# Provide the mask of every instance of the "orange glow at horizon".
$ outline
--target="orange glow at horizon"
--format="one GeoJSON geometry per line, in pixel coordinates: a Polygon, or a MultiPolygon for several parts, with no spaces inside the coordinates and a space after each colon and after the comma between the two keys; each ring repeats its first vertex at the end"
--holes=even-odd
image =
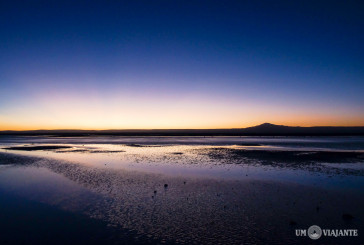
{"type": "Polygon", "coordinates": [[[242,128],[254,126],[267,122],[279,125],[294,126],[364,126],[364,117],[342,117],[335,115],[301,115],[297,113],[290,113],[277,115],[266,113],[263,117],[258,109],[257,112],[247,111],[237,115],[232,111],[225,111],[221,110],[213,111],[209,110],[205,111],[201,110],[191,111],[187,109],[179,111],[173,114],[166,111],[155,109],[153,112],[145,111],[139,113],[127,111],[104,112],[92,110],[88,111],[67,110],[45,115],[39,112],[29,116],[29,113],[4,116],[0,115],[0,130],[36,130],[43,129],[47,130],[64,129],[96,130],[119,129],[207,129],[230,128],[242,128]]]}
{"type": "Polygon", "coordinates": [[[106,97],[95,92],[84,95],[54,92],[40,94],[27,104],[22,103],[18,106],[14,106],[0,110],[0,130],[77,129],[99,130],[110,129],[206,129],[229,128],[241,128],[259,125],[266,122],[280,125],[293,126],[364,126],[364,114],[354,110],[348,110],[344,108],[328,106],[323,108],[312,106],[291,104],[287,105],[248,98],[244,99],[211,97],[198,94],[192,94],[188,96],[171,98],[166,95],[133,94],[116,91],[106,97]]]}

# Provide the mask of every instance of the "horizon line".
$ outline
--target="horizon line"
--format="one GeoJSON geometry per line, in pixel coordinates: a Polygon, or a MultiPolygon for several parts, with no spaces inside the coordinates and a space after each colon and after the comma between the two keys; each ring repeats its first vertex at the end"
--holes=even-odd
{"type": "Polygon", "coordinates": [[[44,129],[28,129],[18,130],[8,129],[0,130],[0,132],[7,132],[11,131],[14,132],[35,131],[118,131],[139,130],[143,131],[164,130],[231,130],[244,129],[257,127],[265,125],[286,127],[299,128],[335,128],[333,127],[342,128],[353,128],[364,127],[364,125],[350,126],[343,126],[345,125],[337,126],[291,126],[278,124],[266,123],[261,123],[263,124],[258,124],[254,126],[243,127],[225,128],[150,128],[152,129],[144,128],[130,128],[122,129],[118,128],[100,129],[76,129],[72,128],[44,129]]]}

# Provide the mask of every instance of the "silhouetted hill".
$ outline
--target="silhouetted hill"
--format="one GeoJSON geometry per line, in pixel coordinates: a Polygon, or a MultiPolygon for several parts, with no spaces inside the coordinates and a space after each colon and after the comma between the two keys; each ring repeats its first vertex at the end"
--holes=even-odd
{"type": "Polygon", "coordinates": [[[257,126],[245,128],[223,129],[162,129],[142,130],[138,129],[132,130],[42,130],[20,131],[0,131],[0,135],[37,135],[60,136],[89,136],[93,135],[136,136],[360,136],[364,136],[364,126],[354,127],[330,127],[326,126],[308,127],[295,127],[271,124],[269,123],[265,123],[257,126]]]}
{"type": "Polygon", "coordinates": [[[335,127],[327,126],[305,127],[293,127],[280,125],[276,125],[268,123],[265,123],[260,125],[243,129],[244,134],[249,135],[305,135],[309,136],[314,135],[364,135],[364,127],[360,126],[361,127],[335,127]]]}
{"type": "Polygon", "coordinates": [[[274,135],[277,134],[287,134],[304,133],[311,128],[307,127],[293,127],[280,125],[276,125],[268,123],[265,123],[260,125],[243,129],[245,133],[256,134],[274,135]]]}

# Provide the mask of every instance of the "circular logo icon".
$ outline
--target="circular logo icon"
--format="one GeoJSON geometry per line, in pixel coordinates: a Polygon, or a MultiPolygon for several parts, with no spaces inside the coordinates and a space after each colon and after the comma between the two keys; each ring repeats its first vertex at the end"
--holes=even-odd
{"type": "Polygon", "coordinates": [[[320,227],[316,225],[314,225],[308,228],[308,235],[311,239],[316,240],[320,238],[322,234],[322,231],[320,227]]]}

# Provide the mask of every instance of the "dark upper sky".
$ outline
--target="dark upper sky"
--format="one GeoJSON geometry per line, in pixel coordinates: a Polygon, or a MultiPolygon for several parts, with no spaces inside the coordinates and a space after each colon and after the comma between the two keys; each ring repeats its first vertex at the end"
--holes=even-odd
{"type": "Polygon", "coordinates": [[[291,125],[364,125],[364,1],[51,1],[0,1],[0,104],[0,129],[49,128],[206,128],[247,126],[266,121],[291,125]]]}

